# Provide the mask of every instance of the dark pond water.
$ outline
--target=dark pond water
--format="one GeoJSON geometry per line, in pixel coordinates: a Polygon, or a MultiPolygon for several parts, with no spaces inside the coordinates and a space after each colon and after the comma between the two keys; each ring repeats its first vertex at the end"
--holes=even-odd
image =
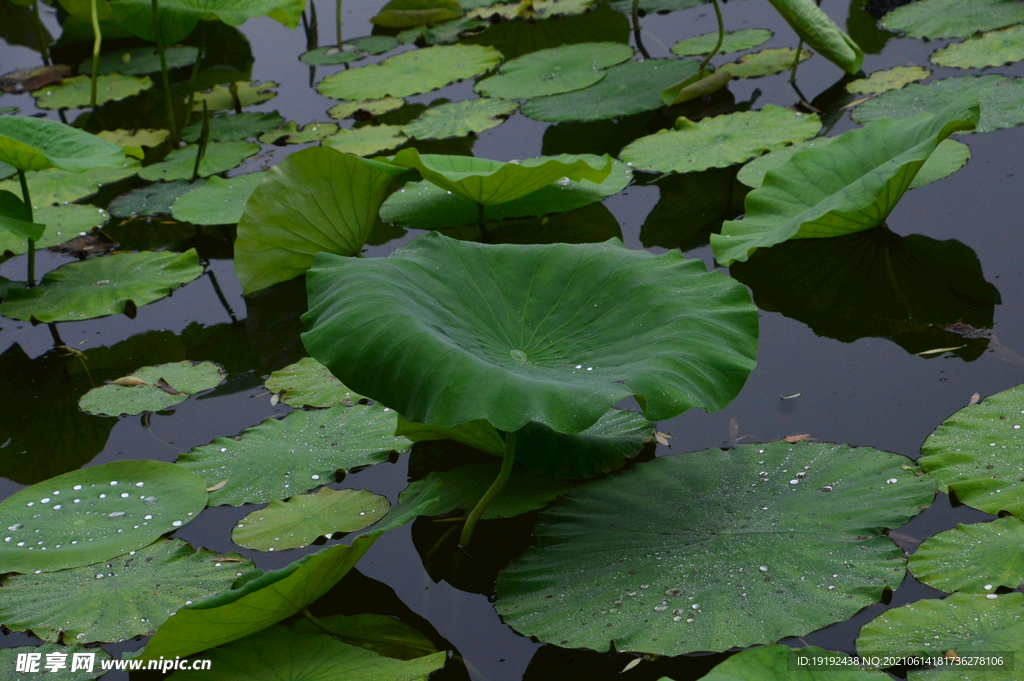
{"type": "MultiPolygon", "coordinates": [[[[974,157],[965,168],[943,181],[909,192],[887,221],[902,258],[874,270],[845,251],[819,242],[758,268],[736,268],[732,274],[751,287],[761,311],[759,362],[739,397],[724,411],[710,415],[697,410],[658,425],[672,436],[672,448],[657,446],[656,455],[676,454],[736,442],[765,441],[805,432],[821,440],[872,446],[916,458],[925,436],[978,393],[984,397],[1024,382],[1024,190],[1024,129],[1015,128],[965,137],[974,157]],[[977,283],[960,281],[907,235],[961,242],[960,257],[977,256],[984,280],[997,288],[1002,302],[985,310],[947,293],[977,283]],[[907,290],[928,299],[937,325],[930,330],[904,329],[892,317],[896,295],[907,290]],[[981,338],[966,339],[941,327],[986,316],[994,322],[981,338]],[[920,357],[920,350],[967,345],[959,351],[920,357]],[[840,262],[846,278],[811,275],[831,271],[840,262]],[[901,282],[896,289],[887,283],[887,273],[901,282]],[[820,308],[820,298],[838,301],[820,308]]],[[[55,349],[50,327],[0,319],[0,421],[35,414],[31,440],[0,445],[0,496],[73,468],[124,459],[174,460],[179,453],[223,435],[230,435],[290,408],[272,405],[261,381],[269,372],[302,357],[297,316],[305,304],[303,287],[293,282],[245,300],[230,260],[231,230],[193,227],[160,220],[114,221],[106,230],[127,248],[196,248],[210,261],[209,274],[129,318],[120,317],[57,325],[61,345],[85,351],[108,347],[105,372],[118,377],[140,366],[187,358],[220,362],[230,372],[227,382],[216,390],[149,418],[104,419],[79,413],[76,399],[90,386],[76,359],[55,349]],[[16,445],[30,454],[12,455],[16,445]]],[[[351,575],[315,606],[314,613],[375,611],[399,614],[448,642],[466,661],[465,669],[454,663],[439,676],[493,681],[615,678],[631,656],[568,650],[533,643],[502,624],[488,597],[497,568],[530,542],[530,518],[480,526],[482,558],[435,582],[420,557],[440,534],[425,520],[383,536],[351,575]]],[[[685,187],[678,179],[638,175],[635,185],[603,202],[618,223],[626,246],[659,252],[679,246],[714,267],[706,232],[694,235],[685,218],[687,202],[713,198],[730,182],[729,171],[710,171],[685,187]]],[[[504,160],[561,152],[616,153],[624,142],[669,123],[645,115],[612,123],[545,125],[517,115],[472,141],[473,155],[504,160]]],[[[331,103],[310,87],[311,69],[296,59],[306,48],[306,35],[259,18],[240,28],[254,52],[253,78],[280,82],[279,97],[249,110],[278,110],[288,121],[324,121],[331,103]]],[[[714,30],[714,16],[708,6],[643,18],[644,40],[653,57],[664,56],[676,40],[714,30]]],[[[869,607],[850,620],[804,637],[808,643],[849,651],[859,627],[885,608],[941,594],[908,578],[889,603],[869,607]]],[[[925,536],[988,516],[940,498],[900,532],[896,542],[911,553],[925,536]]],[[[240,550],[229,540],[231,525],[252,508],[212,507],[175,535],[216,551],[240,550]]],[[[765,0],[733,0],[723,7],[727,28],[766,27],[776,32],[767,46],[794,46],[797,38],[765,0]]],[[[942,44],[878,35],[863,71],[927,63],[927,56],[942,44]]],[[[407,481],[408,455],[398,461],[354,472],[334,487],[364,487],[394,500],[407,481]]],[[[783,75],[733,82],[734,100],[792,106],[798,99],[783,75]]],[[[720,659],[718,654],[642,663],[630,678],[697,678],[720,659]]],[[[820,108],[827,106],[840,71],[817,56],[800,67],[799,89],[820,108]]],[[[347,38],[368,34],[381,2],[346,3],[343,25],[347,38]]],[[[0,72],[39,64],[37,52],[0,42],[0,72]]],[[[240,549],[263,569],[279,567],[318,547],[272,554],[240,549]]],[[[843,27],[851,15],[863,25],[862,11],[843,0],[824,0],[822,7],[843,27]]],[[[382,257],[417,234],[396,232],[378,237],[367,255],[382,257]]],[[[473,97],[471,82],[411,98],[410,102],[473,97]]],[[[322,45],[332,42],[334,2],[317,0],[322,45]]],[[[302,147],[271,148],[235,172],[254,170],[302,147]]],[[[0,107],[17,106],[24,115],[36,112],[30,96],[4,95],[0,107]]],[[[0,266],[0,275],[20,279],[25,262],[18,257],[0,266]]],[[[71,258],[43,252],[38,265],[42,273],[71,258]]],[[[6,633],[4,647],[34,642],[31,636],[6,633]]],[[[986,70],[1022,77],[1024,65],[986,70]]],[[[835,123],[834,133],[853,126],[846,114],[835,123]]],[[[108,647],[118,652],[142,646],[133,641],[108,647]]],[[[55,36],[60,29],[51,10],[45,18],[55,36]]],[[[342,67],[318,67],[316,81],[342,67]]],[[[112,198],[107,191],[93,201],[101,206],[112,198]]],[[[936,78],[963,73],[937,68],[936,78]]]]}

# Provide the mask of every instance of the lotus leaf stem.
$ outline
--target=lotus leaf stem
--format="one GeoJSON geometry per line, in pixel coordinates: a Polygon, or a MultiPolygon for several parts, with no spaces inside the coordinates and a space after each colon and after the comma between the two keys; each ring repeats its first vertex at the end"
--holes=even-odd
{"type": "Polygon", "coordinates": [[[195,61],[192,68],[189,81],[189,93],[185,109],[185,119],[182,126],[188,125],[191,121],[191,115],[195,97],[196,87],[196,79],[198,76],[202,60],[206,50],[206,22],[200,22],[200,39],[199,46],[195,61]]]}
{"type": "Polygon", "coordinates": [[[461,533],[459,545],[463,547],[469,546],[476,524],[496,497],[505,486],[510,476],[513,467],[516,437],[515,432],[511,432],[506,435],[505,442],[505,450],[501,468],[494,481],[476,505],[468,517],[461,533]]]}
{"type": "Polygon", "coordinates": [[[168,127],[171,133],[171,142],[178,142],[178,130],[176,125],[167,64],[163,41],[162,28],[159,13],[158,0],[151,0],[152,15],[156,40],[156,45],[161,67],[161,74],[165,100],[168,127]]]}
{"type": "MultiPolygon", "coordinates": [[[[28,238],[27,243],[27,286],[31,288],[35,286],[35,240],[28,238]]],[[[23,201],[28,211],[29,222],[33,222],[33,209],[26,177],[24,170],[18,169],[18,176],[21,188],[23,201]]]]}
{"type": "Polygon", "coordinates": [[[340,49],[343,39],[342,26],[342,22],[343,0],[336,0],[336,44],[340,49]]]}
{"type": "Polygon", "coordinates": [[[45,66],[51,66],[49,55],[46,30],[42,22],[41,15],[41,10],[39,0],[35,0],[33,4],[34,10],[34,20],[42,60],[45,66]]]}
{"type": "Polygon", "coordinates": [[[796,81],[797,71],[803,44],[803,39],[801,38],[798,43],[796,50],[795,57],[791,69],[789,81],[793,85],[796,81]]]}
{"type": "Polygon", "coordinates": [[[90,0],[91,20],[94,37],[93,47],[92,62],[90,105],[94,111],[97,106],[97,95],[99,60],[102,43],[102,35],[98,17],[98,13],[97,0],[90,0]]]}
{"type": "Polygon", "coordinates": [[[718,30],[718,39],[713,49],[704,59],[700,64],[699,71],[702,77],[709,62],[720,50],[724,41],[725,34],[724,23],[718,0],[712,0],[717,22],[718,30]]]}
{"type": "Polygon", "coordinates": [[[640,0],[633,0],[632,5],[632,20],[634,37],[637,47],[646,60],[650,58],[650,55],[643,44],[641,37],[641,30],[639,20],[639,4],[640,0]]]}
{"type": "Polygon", "coordinates": [[[200,135],[197,146],[197,151],[192,174],[190,182],[195,182],[199,177],[200,165],[206,151],[210,132],[209,112],[207,102],[204,98],[203,103],[203,117],[200,135]]]}

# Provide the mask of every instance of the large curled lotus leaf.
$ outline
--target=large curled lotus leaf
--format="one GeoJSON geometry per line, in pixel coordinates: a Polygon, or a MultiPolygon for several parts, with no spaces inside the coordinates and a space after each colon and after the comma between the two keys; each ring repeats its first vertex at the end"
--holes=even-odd
{"type": "Polygon", "coordinates": [[[402,133],[410,138],[425,140],[459,137],[488,130],[502,123],[518,109],[518,103],[498,99],[479,98],[449,103],[427,109],[418,118],[402,127],[402,133]]]}
{"type": "Polygon", "coordinates": [[[1024,384],[990,396],[979,403],[965,407],[951,416],[926,439],[922,447],[921,467],[944,491],[953,492],[961,503],[991,513],[1006,511],[1024,518],[1024,384]]]}
{"type": "Polygon", "coordinates": [[[329,536],[336,532],[348,533],[363,529],[386,515],[390,507],[386,498],[364,490],[345,489],[339,490],[324,487],[313,494],[299,494],[285,500],[272,500],[267,507],[252,512],[237,522],[232,532],[232,540],[241,547],[263,551],[275,551],[305,547],[311,544],[322,535],[329,536]]]}
{"type": "MultiPolygon", "coordinates": [[[[98,61],[98,73],[102,75],[117,73],[133,75],[141,75],[161,72],[161,66],[159,54],[155,48],[147,46],[118,51],[114,51],[101,55],[98,61]]],[[[198,55],[198,48],[189,46],[171,46],[165,48],[164,53],[168,70],[186,67],[194,63],[198,55]]],[[[79,73],[87,75],[92,74],[92,58],[82,62],[78,68],[79,73]]]]}
{"type": "Polygon", "coordinates": [[[612,42],[569,44],[530,53],[504,63],[496,76],[479,81],[475,89],[481,95],[506,99],[527,99],[579,90],[594,84],[605,77],[604,69],[625,61],[634,55],[630,45],[612,42]]]}
{"type": "Polygon", "coordinates": [[[854,74],[860,71],[864,55],[860,47],[828,17],[813,0],[770,0],[771,3],[808,46],[850,74],[854,74]]]}
{"type": "Polygon", "coordinates": [[[159,411],[180,403],[195,393],[214,388],[222,382],[226,375],[222,368],[211,362],[194,362],[186,360],[179,362],[143,367],[117,381],[92,389],[79,400],[79,407],[90,414],[116,416],[124,414],[133,415],[148,411],[159,411]]]}
{"type": "Polygon", "coordinates": [[[1002,658],[1005,665],[1012,657],[1014,667],[1005,670],[976,668],[967,664],[908,670],[907,681],[976,681],[980,678],[986,681],[1018,681],[1020,676],[1019,661],[1024,653],[1024,594],[1014,593],[981,595],[957,593],[943,599],[924,599],[886,611],[862,627],[856,645],[859,654],[899,650],[899,655],[931,657],[953,651],[966,661],[973,655],[1002,658]]]}
{"type": "Polygon", "coordinates": [[[503,436],[491,425],[486,420],[480,419],[463,423],[453,427],[447,427],[423,424],[409,421],[400,415],[396,434],[409,438],[413,442],[418,442],[444,440],[452,440],[484,452],[499,456],[503,456],[505,449],[505,442],[503,436]]]}
{"type": "Polygon", "coordinates": [[[433,231],[412,241],[385,259],[360,260],[320,254],[307,279],[310,309],[302,319],[310,331],[302,336],[307,350],[352,389],[391,406],[412,421],[449,427],[481,418],[510,433],[535,420],[563,433],[578,433],[591,426],[618,400],[635,395],[649,420],[661,420],[698,406],[712,411],[724,408],[740,389],[755,362],[757,327],[756,313],[744,288],[678,253],[658,255],[626,249],[615,239],[600,244],[488,245],[452,240],[433,231]]]}
{"type": "MultiPolygon", "coordinates": [[[[380,215],[383,220],[408,228],[425,229],[448,229],[461,225],[476,224],[479,219],[479,206],[470,199],[427,181],[407,183],[400,191],[391,194],[381,207],[380,215]]],[[[614,159],[612,170],[600,184],[586,179],[576,181],[559,178],[547,185],[519,199],[483,208],[485,220],[497,220],[562,213],[595,203],[626,188],[632,178],[632,168],[614,159]]],[[[592,167],[602,162],[600,156],[590,154],[547,156],[519,161],[523,165],[529,167],[552,159],[566,164],[585,159],[592,167]]]]}
{"type": "MultiPolygon", "coordinates": [[[[81,669],[71,673],[71,664],[67,664],[64,668],[54,672],[46,671],[46,678],[50,681],[91,681],[108,672],[101,664],[111,659],[110,655],[101,647],[86,648],[80,645],[66,646],[51,644],[44,644],[40,646],[22,646],[0,649],[0,665],[6,670],[16,670],[17,656],[21,654],[32,653],[40,654],[40,670],[46,669],[45,664],[47,654],[58,653],[67,655],[66,660],[72,661],[76,654],[95,655],[95,663],[92,671],[81,669]]],[[[21,681],[26,677],[14,676],[9,676],[5,678],[21,681]]]]}
{"type": "MultiPolygon", "coordinates": [[[[252,142],[235,141],[231,142],[209,142],[198,168],[198,175],[203,178],[233,169],[243,161],[259,152],[260,145],[252,142]]],[[[162,161],[146,167],[139,171],[139,175],[143,180],[158,181],[186,180],[191,178],[195,169],[195,163],[199,145],[192,144],[171,151],[162,161]]]]}
{"type": "Polygon", "coordinates": [[[213,671],[177,671],[170,678],[177,681],[319,681],[422,681],[446,664],[447,652],[441,651],[408,660],[384,656],[363,647],[347,644],[301,620],[289,626],[275,626],[209,652],[206,658],[211,660],[213,671]]]}
{"type": "Polygon", "coordinates": [[[912,37],[931,39],[968,37],[978,32],[996,29],[1024,22],[1024,8],[1018,0],[973,0],[967,3],[956,0],[918,0],[887,13],[882,20],[882,26],[891,31],[901,31],[912,37]]]}
{"type": "Polygon", "coordinates": [[[563,178],[578,182],[586,180],[599,184],[607,179],[613,167],[612,159],[607,156],[597,158],[595,163],[582,157],[567,161],[550,158],[512,163],[474,157],[442,154],[421,154],[413,147],[397,153],[391,162],[398,166],[417,169],[423,178],[444,189],[460,195],[480,205],[489,206],[504,204],[529,195],[563,178]]]}
{"type": "MultiPolygon", "coordinates": [[[[139,656],[143,659],[171,658],[189,655],[231,642],[263,630],[299,612],[325,594],[351,569],[373,544],[379,534],[374,533],[355,538],[351,546],[335,545],[306,556],[279,569],[264,573],[216,596],[181,608],[160,627],[139,656]]],[[[231,665],[223,665],[221,669],[230,669],[231,665]]]]}
{"type": "Polygon", "coordinates": [[[972,593],[993,593],[1000,587],[1014,589],[1024,581],[1024,522],[1010,515],[987,523],[959,524],[954,528],[927,538],[909,558],[909,567],[913,575],[920,581],[942,591],[972,593]]]}
{"type": "Polygon", "coordinates": [[[239,223],[235,249],[235,268],[245,294],[300,276],[309,268],[315,255],[322,251],[347,256],[358,255],[369,235],[392,178],[405,169],[376,161],[366,160],[325,147],[312,147],[293,154],[267,171],[261,184],[252,192],[239,223]]]}
{"type": "MultiPolygon", "coordinates": [[[[743,56],[736,61],[724,65],[718,70],[727,72],[734,78],[757,78],[777,74],[791,69],[797,55],[796,51],[791,48],[768,48],[755,53],[751,53],[743,56]]],[[[811,53],[807,49],[802,49],[798,57],[801,62],[811,57],[811,53]]]]}
{"type": "MultiPolygon", "coordinates": [[[[68,241],[94,228],[103,225],[109,217],[106,211],[90,205],[73,204],[62,206],[47,206],[34,208],[34,222],[47,226],[45,230],[35,244],[37,249],[46,248],[68,241]]],[[[17,255],[27,252],[27,240],[0,228],[0,256],[17,255]]]]}
{"type": "MultiPolygon", "coordinates": [[[[22,171],[35,171],[53,168],[75,172],[79,172],[102,166],[107,167],[118,167],[126,160],[123,148],[84,131],[59,122],[41,118],[13,116],[0,116],[0,161],[22,171]]],[[[3,184],[17,185],[17,181],[3,184]]]]}
{"type": "Polygon", "coordinates": [[[620,156],[637,170],[662,173],[671,172],[694,172],[716,167],[727,167],[789,144],[803,141],[816,134],[822,127],[817,114],[805,114],[767,104],[763,110],[740,112],[705,118],[695,124],[682,117],[674,130],[664,130],[638,139],[622,149],[620,156]]]}
{"type": "MultiPolygon", "coordinates": [[[[84,108],[90,106],[92,79],[88,76],[77,76],[64,79],[61,84],[39,90],[32,94],[36,99],[36,106],[43,109],[63,109],[84,108]]],[[[97,77],[97,104],[119,101],[138,94],[151,88],[153,84],[149,77],[118,74],[106,74],[97,77]]]]}
{"type": "Polygon", "coordinates": [[[327,408],[340,403],[350,407],[364,398],[350,390],[345,386],[322,364],[311,358],[307,357],[270,374],[264,385],[267,390],[279,395],[280,401],[296,408],[305,407],[327,408]]]}
{"type": "Polygon", "coordinates": [[[936,65],[951,68],[971,69],[1002,65],[1024,60],[1024,25],[1017,25],[974,36],[963,42],[950,45],[933,53],[930,58],[936,65]]]}
{"type": "Polygon", "coordinates": [[[965,76],[948,78],[924,84],[911,84],[899,90],[888,92],[873,98],[855,108],[852,116],[857,123],[865,124],[881,119],[905,119],[921,113],[938,113],[967,96],[975,99],[980,103],[981,113],[975,132],[986,132],[1021,125],[1024,121],[1024,78],[1013,78],[992,74],[983,76],[965,76]]]}
{"type": "Polygon", "coordinates": [[[389,0],[376,15],[369,19],[373,24],[387,28],[402,29],[439,23],[459,18],[463,12],[461,5],[455,0],[389,0]]]}
{"type": "MultiPolygon", "coordinates": [[[[252,18],[269,16],[292,28],[297,26],[299,18],[298,13],[291,11],[290,5],[297,4],[288,0],[160,0],[159,7],[161,13],[165,13],[182,22],[192,21],[193,26],[200,20],[219,20],[230,26],[238,26],[252,18]]],[[[152,42],[156,38],[152,21],[152,6],[150,0],[115,0],[109,3],[119,24],[133,26],[139,36],[152,42]]],[[[177,38],[162,36],[167,43],[183,39],[190,31],[177,38]]]]}
{"type": "Polygon", "coordinates": [[[217,84],[208,92],[198,93],[194,95],[193,112],[202,114],[204,101],[209,112],[235,110],[237,93],[237,103],[244,107],[262,103],[270,100],[277,96],[276,88],[279,84],[273,81],[260,82],[256,81],[239,81],[232,84],[217,84]],[[236,93],[232,93],[230,85],[235,85],[236,93]]]}
{"type": "MultiPolygon", "coordinates": [[[[152,4],[138,0],[113,0],[106,3],[110,10],[116,27],[129,36],[135,36],[152,43],[157,41],[157,31],[153,16],[152,4]]],[[[186,38],[196,27],[200,20],[198,16],[169,7],[167,3],[162,2],[158,4],[159,10],[160,38],[167,44],[174,44],[186,38]]]]}
{"type": "Polygon", "coordinates": [[[456,81],[474,77],[491,69],[501,61],[501,53],[491,47],[474,45],[457,44],[424,48],[401,53],[376,64],[344,71],[328,76],[317,85],[318,92],[327,97],[344,100],[378,99],[384,97],[402,97],[431,91],[456,81]]]}
{"type": "MultiPolygon", "coordinates": [[[[244,112],[240,114],[221,115],[209,118],[209,139],[217,141],[237,141],[256,138],[267,131],[284,125],[286,121],[276,110],[271,112],[244,112]]],[[[198,142],[202,129],[202,122],[200,121],[184,128],[181,133],[181,138],[187,142],[198,142]]]]}
{"type": "MultiPolygon", "coordinates": [[[[368,649],[387,657],[403,660],[410,660],[437,652],[437,648],[431,640],[416,628],[402,621],[386,615],[368,613],[353,615],[334,615],[320,618],[321,623],[330,628],[333,636],[346,643],[368,649]]],[[[314,630],[314,625],[304,621],[293,625],[304,630],[314,630]]]]}
{"type": "MultiPolygon", "coordinates": [[[[114,166],[98,166],[84,171],[66,170],[51,168],[25,174],[34,206],[42,206],[61,205],[94,195],[103,185],[110,184],[137,174],[140,168],[139,160],[132,158],[124,158],[122,149],[120,158],[114,166]]],[[[17,177],[0,183],[0,189],[11,191],[19,195],[21,190],[17,177]]]]}
{"type": "Polygon", "coordinates": [[[366,126],[342,129],[323,141],[323,145],[340,152],[357,156],[367,156],[398,148],[410,140],[401,132],[401,126],[393,125],[366,125],[366,126]]]}
{"type": "Polygon", "coordinates": [[[171,214],[173,204],[181,196],[206,182],[201,180],[193,185],[183,179],[169,182],[158,182],[137,187],[114,199],[107,207],[113,216],[122,218],[139,217],[151,217],[166,216],[171,214]]]}
{"type": "Polygon", "coordinates": [[[846,91],[857,94],[879,94],[901,88],[908,84],[925,79],[931,75],[931,70],[918,66],[897,66],[890,69],[871,73],[868,77],[855,80],[846,85],[846,91]]]}
{"type": "Polygon", "coordinates": [[[223,437],[181,455],[176,463],[204,478],[210,488],[225,483],[210,493],[209,505],[256,503],[287,498],[333,481],[338,471],[387,461],[392,451],[406,452],[412,444],[407,438],[395,436],[397,414],[379,405],[358,405],[350,407],[339,404],[329,409],[292,412],[280,419],[272,418],[242,432],[238,438],[223,437]]]}
{"type": "Polygon", "coordinates": [[[194,248],[184,253],[160,252],[117,253],[113,255],[69,263],[47,273],[36,288],[10,291],[6,301],[0,305],[0,315],[21,320],[35,319],[40,322],[77,321],[126,312],[130,314],[137,308],[165,297],[175,289],[197,278],[204,272],[194,248]]]}
{"type": "Polygon", "coordinates": [[[537,543],[498,576],[496,607],[504,622],[522,634],[565,646],[608,650],[612,640],[616,650],[671,655],[700,651],[717,651],[798,636],[844,619],[880,599],[885,589],[898,587],[906,573],[900,550],[884,532],[901,526],[933,500],[934,488],[926,478],[916,476],[906,457],[872,449],[822,443],[780,441],[658,458],[577,488],[541,514],[536,530],[537,543]]]}
{"type": "Polygon", "coordinates": [[[112,558],[146,546],[162,535],[186,523],[206,505],[207,493],[202,479],[181,467],[160,461],[123,460],[69,472],[20,490],[0,503],[4,523],[10,523],[0,544],[0,572],[48,572],[87,565],[112,558]]]}
{"type": "Polygon", "coordinates": [[[716,666],[701,679],[708,681],[826,681],[830,679],[837,681],[886,681],[889,675],[877,670],[867,670],[851,664],[852,660],[846,654],[813,647],[795,649],[785,645],[765,645],[748,649],[730,657],[716,666]],[[815,668],[792,668],[795,655],[812,659],[833,658],[836,662],[823,662],[815,668]]]}
{"type": "Polygon", "coordinates": [[[255,189],[262,181],[264,176],[262,172],[254,172],[225,179],[217,176],[210,177],[206,182],[177,197],[172,206],[171,214],[177,220],[194,224],[209,225],[234,224],[240,222],[247,201],[255,189]]]}
{"type": "Polygon", "coordinates": [[[589,87],[571,92],[531,99],[523,105],[522,114],[536,120],[550,122],[573,121],[599,121],[658,109],[664,106],[660,95],[664,89],[698,73],[699,62],[693,60],[671,59],[649,59],[642,61],[628,61],[608,69],[604,78],[589,87]]]}
{"type": "Polygon", "coordinates": [[[742,220],[724,222],[721,235],[712,235],[711,242],[716,260],[726,266],[738,261],[745,261],[756,249],[772,246],[794,238],[818,238],[839,236],[869,229],[882,224],[911,184],[927,159],[943,140],[955,131],[972,129],[978,122],[978,105],[968,106],[956,102],[938,115],[925,114],[902,120],[880,120],[841,135],[828,144],[798,152],[783,166],[767,173],[761,186],[748,194],[745,200],[745,214],[742,220]]]}
{"type": "MultiPolygon", "coordinates": [[[[757,47],[771,39],[773,32],[767,29],[744,29],[725,33],[718,55],[750,49],[757,47]]],[[[671,52],[678,56],[697,56],[710,53],[717,43],[720,34],[716,32],[696,36],[678,42],[671,48],[671,52]]]]}
{"type": "Polygon", "coordinates": [[[229,589],[240,574],[253,568],[253,563],[236,554],[220,555],[204,549],[197,550],[180,539],[158,539],[154,544],[111,559],[72,569],[41,574],[13,575],[3,580],[5,599],[0,608],[0,618],[9,630],[28,631],[48,642],[115,642],[152,633],[173,613],[193,600],[202,600],[229,589]]]}

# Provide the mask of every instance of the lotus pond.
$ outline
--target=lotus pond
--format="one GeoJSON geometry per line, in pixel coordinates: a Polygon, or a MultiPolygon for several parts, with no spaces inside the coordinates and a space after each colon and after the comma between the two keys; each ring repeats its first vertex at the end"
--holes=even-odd
{"type": "MultiPolygon", "coordinates": [[[[361,4],[302,0],[0,0],[0,626],[0,679],[99,678],[104,659],[210,659],[210,670],[177,669],[175,679],[541,680],[574,679],[809,681],[822,671],[794,668],[792,650],[828,659],[845,681],[1024,680],[1024,271],[1020,264],[1024,133],[1024,6],[1017,0],[730,0],[522,0],[396,0],[361,4]],[[960,661],[998,657],[1003,665],[847,665],[851,653],[960,661]],[[97,654],[93,672],[58,665],[83,651],[97,654]]],[[[105,679],[159,678],[159,671],[113,671],[105,679]]]]}

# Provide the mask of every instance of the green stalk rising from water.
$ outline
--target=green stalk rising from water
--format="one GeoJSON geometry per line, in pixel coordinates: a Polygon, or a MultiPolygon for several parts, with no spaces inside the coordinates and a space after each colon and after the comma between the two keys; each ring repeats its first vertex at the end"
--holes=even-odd
{"type": "Polygon", "coordinates": [[[497,477],[475,506],[466,521],[460,537],[459,546],[464,547],[470,544],[473,532],[477,523],[489,506],[505,486],[510,476],[513,467],[516,437],[515,432],[511,432],[506,435],[505,442],[505,450],[502,465],[497,477]]]}
{"type": "Polygon", "coordinates": [[[161,73],[165,99],[167,120],[172,142],[176,142],[178,138],[178,130],[176,124],[168,72],[166,57],[164,49],[161,24],[159,14],[158,0],[151,0],[152,13],[156,38],[156,45],[161,67],[161,73]]]}

